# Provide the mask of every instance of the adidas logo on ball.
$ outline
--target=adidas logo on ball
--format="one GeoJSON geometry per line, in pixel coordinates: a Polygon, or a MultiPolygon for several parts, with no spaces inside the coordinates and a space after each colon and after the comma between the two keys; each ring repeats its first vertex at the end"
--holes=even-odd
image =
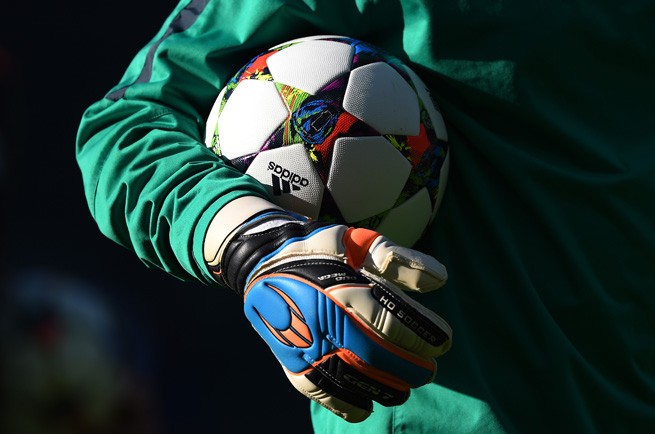
{"type": "Polygon", "coordinates": [[[272,171],[271,176],[272,182],[273,194],[277,196],[287,193],[291,193],[291,191],[298,191],[301,187],[305,187],[309,185],[309,180],[271,161],[268,164],[267,170],[272,171]]]}

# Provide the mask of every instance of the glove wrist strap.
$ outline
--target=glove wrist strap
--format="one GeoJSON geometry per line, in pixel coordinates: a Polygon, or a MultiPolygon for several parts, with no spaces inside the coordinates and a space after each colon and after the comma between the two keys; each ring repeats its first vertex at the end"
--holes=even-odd
{"type": "Polygon", "coordinates": [[[260,254],[258,242],[254,240],[248,243],[249,248],[231,249],[232,253],[239,252],[236,257],[230,253],[229,258],[236,258],[232,261],[225,260],[226,252],[233,241],[240,240],[237,244],[242,245],[244,238],[262,238],[255,235],[291,222],[302,222],[307,221],[306,217],[285,210],[259,197],[253,196],[244,196],[231,201],[218,211],[212,220],[205,236],[204,245],[204,258],[208,268],[216,280],[238,291],[241,287],[236,281],[227,277],[227,264],[232,263],[231,277],[240,276],[249,268],[239,261],[250,262],[254,254],[260,254]]]}
{"type": "Polygon", "coordinates": [[[241,295],[250,280],[255,277],[250,275],[254,269],[262,272],[262,265],[264,261],[289,242],[293,240],[302,240],[317,229],[330,224],[296,219],[289,214],[285,215],[279,212],[274,211],[260,215],[237,230],[221,254],[220,267],[220,277],[223,283],[241,295]]]}
{"type": "Polygon", "coordinates": [[[255,216],[264,212],[277,210],[282,211],[282,209],[264,199],[254,196],[244,196],[236,199],[228,203],[216,213],[211,222],[205,235],[203,250],[205,262],[210,266],[217,266],[220,260],[222,251],[229,240],[234,236],[234,232],[244,224],[255,216]]]}

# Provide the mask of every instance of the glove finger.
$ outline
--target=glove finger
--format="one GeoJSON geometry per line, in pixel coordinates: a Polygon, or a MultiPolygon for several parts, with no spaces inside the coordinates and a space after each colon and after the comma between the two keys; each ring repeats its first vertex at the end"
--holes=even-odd
{"type": "Polygon", "coordinates": [[[369,417],[373,409],[373,404],[371,400],[340,386],[332,381],[327,377],[313,370],[306,374],[305,373],[297,374],[284,369],[285,374],[293,386],[300,392],[307,397],[318,403],[336,415],[349,422],[355,423],[360,422],[369,417]]]}
{"type": "Polygon", "coordinates": [[[347,308],[350,313],[378,335],[385,343],[394,345],[412,354],[425,359],[436,358],[448,351],[451,345],[452,331],[448,323],[438,315],[387,282],[372,279],[372,286],[366,291],[356,287],[341,286],[330,291],[329,297],[347,308]]]}
{"type": "Polygon", "coordinates": [[[358,422],[368,417],[372,410],[372,400],[388,407],[402,404],[409,398],[410,389],[407,384],[391,378],[383,373],[377,372],[379,376],[388,378],[392,386],[376,380],[363,372],[376,372],[375,368],[368,366],[364,367],[360,360],[352,363],[353,357],[342,351],[338,351],[315,364],[313,368],[303,375],[296,375],[285,369],[288,378],[295,388],[339,416],[351,422],[358,422]]]}

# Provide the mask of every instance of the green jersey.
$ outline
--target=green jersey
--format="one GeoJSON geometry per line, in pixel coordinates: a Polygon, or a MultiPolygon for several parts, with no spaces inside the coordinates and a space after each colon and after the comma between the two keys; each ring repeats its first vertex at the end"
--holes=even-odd
{"type": "Polygon", "coordinates": [[[453,328],[453,348],[441,358],[435,383],[415,390],[404,405],[388,408],[376,406],[370,419],[351,425],[316,404],[311,411],[316,433],[613,433],[647,433],[655,428],[655,148],[653,124],[655,93],[655,6],[647,0],[575,2],[308,0],[185,0],[178,5],[152,40],[138,52],[118,84],[86,111],[80,125],[76,151],[91,212],[103,234],[131,249],[149,266],[158,267],[179,278],[215,285],[203,262],[202,243],[209,221],[224,204],[242,195],[268,195],[257,182],[227,166],[204,145],[205,120],[218,93],[230,77],[253,56],[278,43],[303,36],[323,34],[351,36],[375,44],[408,63],[427,84],[447,123],[451,156],[449,183],[437,218],[415,247],[434,256],[447,266],[450,280],[439,292],[421,295],[420,301],[445,318],[453,328]]]}

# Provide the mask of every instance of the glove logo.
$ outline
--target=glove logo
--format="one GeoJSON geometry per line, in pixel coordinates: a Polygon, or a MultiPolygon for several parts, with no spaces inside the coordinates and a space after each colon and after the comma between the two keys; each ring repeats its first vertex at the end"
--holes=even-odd
{"type": "Polygon", "coordinates": [[[283,299],[287,306],[291,319],[289,325],[286,329],[279,329],[270,324],[259,311],[255,310],[260,319],[277,340],[289,347],[303,348],[307,348],[311,346],[313,342],[313,337],[304,317],[296,303],[285,293],[280,289],[268,283],[265,283],[266,286],[274,291],[283,299]]]}

